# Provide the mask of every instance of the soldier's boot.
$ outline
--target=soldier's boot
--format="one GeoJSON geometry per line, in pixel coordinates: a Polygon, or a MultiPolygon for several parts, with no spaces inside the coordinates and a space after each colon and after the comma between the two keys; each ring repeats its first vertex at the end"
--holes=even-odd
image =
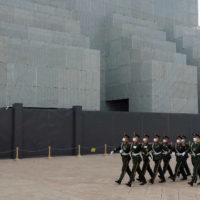
{"type": "Polygon", "coordinates": [[[131,187],[131,183],[129,182],[124,185],[127,185],[129,187],[131,187]]]}
{"type": "Polygon", "coordinates": [[[120,185],[122,183],[120,182],[122,181],[118,180],[114,182],[118,183],[120,185]]]}
{"type": "Polygon", "coordinates": [[[163,183],[167,181],[163,179],[164,180],[159,181],[159,183],[163,183]]]}
{"type": "Polygon", "coordinates": [[[200,185],[200,181],[199,183],[196,184],[199,185],[200,185]]]}
{"type": "Polygon", "coordinates": [[[181,179],[179,180],[187,180],[187,177],[188,176],[184,177],[181,179]]]}
{"type": "Polygon", "coordinates": [[[148,181],[152,184],[154,184],[154,180],[152,178],[148,181]]]}
{"type": "Polygon", "coordinates": [[[142,182],[141,178],[140,177],[136,179],[137,181],[142,182]]]}
{"type": "Polygon", "coordinates": [[[144,181],[139,185],[144,185],[148,182],[144,181]]]}
{"type": "Polygon", "coordinates": [[[187,183],[190,185],[193,186],[193,182],[192,181],[187,183]]]}

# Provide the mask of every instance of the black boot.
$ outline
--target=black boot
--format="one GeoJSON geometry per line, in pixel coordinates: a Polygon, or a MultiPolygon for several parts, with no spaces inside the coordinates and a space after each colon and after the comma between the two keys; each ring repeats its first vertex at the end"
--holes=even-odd
{"type": "Polygon", "coordinates": [[[135,179],[140,182],[143,181],[139,178],[135,179]]]}
{"type": "Polygon", "coordinates": [[[127,185],[129,187],[131,187],[131,183],[129,182],[124,185],[127,185]]]}
{"type": "Polygon", "coordinates": [[[196,184],[199,185],[200,185],[200,181],[199,183],[196,184]]]}
{"type": "Polygon", "coordinates": [[[163,183],[167,181],[163,179],[160,181],[159,182],[159,183],[163,183]]]}
{"type": "Polygon", "coordinates": [[[188,182],[189,185],[193,186],[193,182],[188,182]]]}
{"type": "Polygon", "coordinates": [[[144,185],[148,182],[144,181],[139,185],[144,185]]]}
{"type": "Polygon", "coordinates": [[[121,183],[121,181],[117,180],[119,181],[114,181],[120,185],[121,183]]]}
{"type": "Polygon", "coordinates": [[[152,184],[154,184],[154,180],[152,179],[151,179],[148,181],[152,184]]]}
{"type": "Polygon", "coordinates": [[[181,180],[187,180],[187,177],[182,177],[184,178],[180,179],[181,180]]]}

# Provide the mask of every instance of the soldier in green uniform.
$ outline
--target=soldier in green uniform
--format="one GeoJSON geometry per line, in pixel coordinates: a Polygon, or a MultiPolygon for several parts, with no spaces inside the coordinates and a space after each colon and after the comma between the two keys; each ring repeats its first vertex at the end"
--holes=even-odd
{"type": "Polygon", "coordinates": [[[172,147],[171,143],[169,143],[169,137],[165,135],[163,137],[163,146],[169,150],[167,151],[163,150],[162,155],[163,153],[163,160],[164,164],[163,169],[164,176],[167,170],[168,170],[169,176],[170,174],[169,178],[173,178],[173,174],[170,164],[171,157],[170,152],[170,150],[172,147]]]}
{"type": "Polygon", "coordinates": [[[190,182],[187,183],[192,186],[194,185],[192,184],[197,182],[197,178],[200,167],[200,145],[199,141],[200,135],[199,135],[195,133],[193,135],[193,141],[194,141],[186,151],[185,153],[191,153],[191,157],[193,166],[194,166],[193,170],[193,174],[192,179],[190,182]]]}
{"type": "MultiPolygon", "coordinates": [[[[151,155],[147,155],[148,149],[151,144],[150,145],[149,140],[150,136],[146,134],[144,134],[143,139],[143,141],[141,149],[142,157],[143,159],[142,174],[145,176],[147,170],[151,178],[153,177],[153,172],[150,166],[150,160],[152,160],[152,159],[151,155]]],[[[141,182],[142,181],[140,177],[137,180],[141,182]]]]}
{"type": "Polygon", "coordinates": [[[185,156],[185,152],[187,149],[185,145],[181,143],[182,137],[183,136],[177,135],[177,142],[173,147],[171,151],[172,153],[172,155],[176,155],[176,163],[174,175],[172,179],[174,181],[176,180],[177,174],[180,169],[180,171],[183,177],[181,180],[187,180],[187,178],[184,168],[185,156]]]}
{"type": "Polygon", "coordinates": [[[128,183],[125,184],[130,187],[131,187],[131,185],[133,181],[135,178],[136,171],[138,173],[140,178],[141,178],[141,182],[142,181],[140,185],[143,185],[147,183],[145,178],[140,168],[140,163],[142,160],[140,154],[142,146],[142,144],[138,142],[138,140],[140,136],[138,134],[134,133],[133,138],[133,143],[131,145],[130,149],[133,165],[132,171],[130,179],[128,183]]]}
{"type": "Polygon", "coordinates": [[[118,151],[120,152],[122,159],[123,166],[122,167],[122,171],[120,176],[118,180],[114,182],[121,184],[121,182],[125,175],[125,173],[128,173],[129,177],[131,176],[131,172],[129,167],[129,163],[131,159],[130,154],[129,156],[130,148],[130,142],[128,141],[129,139],[129,135],[128,135],[124,133],[124,136],[123,136],[121,145],[120,145],[112,151],[111,150],[111,154],[116,153],[118,151]]]}
{"type": "Polygon", "coordinates": [[[163,150],[168,151],[168,149],[163,146],[162,143],[159,142],[160,136],[156,134],[154,134],[154,142],[150,145],[148,149],[148,153],[151,152],[152,152],[153,156],[153,160],[155,163],[154,169],[154,173],[153,177],[148,181],[153,184],[157,175],[158,171],[159,172],[161,181],[158,182],[161,183],[166,182],[163,172],[163,171],[160,164],[161,164],[162,156],[162,152],[163,150]]]}

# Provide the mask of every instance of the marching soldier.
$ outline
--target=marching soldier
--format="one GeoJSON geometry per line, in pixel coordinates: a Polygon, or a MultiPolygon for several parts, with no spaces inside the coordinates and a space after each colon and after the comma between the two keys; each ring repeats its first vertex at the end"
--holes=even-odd
{"type": "Polygon", "coordinates": [[[131,178],[131,172],[129,167],[129,163],[131,159],[131,158],[129,154],[130,150],[130,142],[128,141],[129,139],[129,135],[128,135],[124,133],[124,136],[123,136],[121,145],[116,148],[112,151],[111,150],[111,154],[115,153],[115,152],[119,151],[121,155],[123,164],[122,169],[121,175],[120,176],[118,180],[114,182],[121,184],[122,179],[124,178],[126,172],[131,178]]]}
{"type": "MultiPolygon", "coordinates": [[[[187,163],[187,159],[189,158],[188,154],[186,154],[185,157],[184,170],[185,168],[186,174],[187,176],[191,176],[191,173],[187,163]]],[[[186,136],[182,135],[182,139],[183,137],[182,141],[183,145],[184,143],[187,149],[189,148],[189,144],[184,142],[186,141],[186,136]]]]}
{"type": "Polygon", "coordinates": [[[172,153],[172,155],[176,155],[176,162],[175,171],[174,175],[172,179],[174,181],[176,180],[177,174],[179,170],[183,177],[181,180],[187,180],[187,178],[186,174],[184,170],[185,154],[185,152],[187,149],[185,145],[181,143],[182,137],[183,136],[177,135],[177,142],[173,147],[171,151],[172,153]]]}
{"type": "Polygon", "coordinates": [[[171,157],[170,153],[170,149],[172,148],[171,144],[169,142],[169,137],[165,135],[163,137],[163,146],[167,149],[169,150],[167,151],[163,150],[163,160],[164,164],[163,168],[163,172],[164,176],[166,172],[168,169],[168,172],[170,176],[169,178],[173,178],[173,174],[170,164],[171,157]]]}
{"type": "Polygon", "coordinates": [[[138,140],[140,136],[138,134],[134,133],[133,139],[133,143],[131,145],[130,150],[132,158],[133,166],[131,175],[130,179],[128,183],[125,184],[130,187],[131,187],[131,185],[133,181],[135,178],[136,171],[138,173],[141,180],[142,181],[140,185],[143,185],[147,183],[145,178],[140,168],[140,163],[142,159],[141,158],[140,154],[142,145],[138,142],[138,140]]]}
{"type": "Polygon", "coordinates": [[[161,183],[166,182],[163,171],[160,164],[161,164],[162,157],[162,153],[163,149],[166,151],[168,151],[168,149],[162,145],[163,144],[159,142],[160,136],[156,134],[154,134],[154,142],[149,146],[148,151],[148,152],[152,151],[153,157],[153,159],[155,163],[154,169],[154,173],[153,177],[148,181],[153,184],[154,184],[154,182],[158,172],[159,172],[160,176],[158,177],[162,180],[158,182],[161,183]]]}
{"type": "MultiPolygon", "coordinates": [[[[143,140],[143,141],[141,149],[143,160],[142,174],[145,176],[147,170],[151,178],[153,177],[153,172],[150,166],[150,160],[152,160],[152,159],[151,155],[147,155],[148,149],[151,144],[148,142],[150,137],[149,135],[145,134],[144,133],[143,140]]],[[[140,177],[137,180],[141,182],[142,181],[140,177]]]]}
{"type": "Polygon", "coordinates": [[[199,135],[195,133],[193,135],[193,141],[194,141],[190,146],[190,148],[184,153],[191,153],[191,157],[193,166],[194,166],[193,170],[193,174],[192,179],[190,182],[187,183],[192,186],[194,185],[192,184],[197,182],[197,178],[200,168],[200,142],[199,144],[200,139],[200,135],[199,135]]]}

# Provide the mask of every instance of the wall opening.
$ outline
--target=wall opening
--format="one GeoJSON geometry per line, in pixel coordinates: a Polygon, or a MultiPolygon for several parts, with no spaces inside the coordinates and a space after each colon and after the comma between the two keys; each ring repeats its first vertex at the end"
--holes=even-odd
{"type": "Polygon", "coordinates": [[[109,111],[120,111],[129,112],[129,99],[120,99],[122,100],[118,100],[106,101],[107,106],[109,111]]]}

